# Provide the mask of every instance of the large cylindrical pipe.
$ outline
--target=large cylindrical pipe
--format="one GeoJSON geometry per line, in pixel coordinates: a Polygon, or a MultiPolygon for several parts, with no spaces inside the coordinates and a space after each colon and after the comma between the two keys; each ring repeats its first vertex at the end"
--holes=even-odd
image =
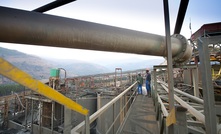
{"type": "MultiPolygon", "coordinates": [[[[162,56],[166,57],[166,48],[165,37],[163,36],[147,33],[105,25],[89,22],[73,19],[43,14],[39,13],[8,8],[4,7],[0,7],[0,42],[16,43],[49,46],[71,48],[94,50],[117,52],[140,54],[145,55],[162,56]]],[[[191,56],[191,48],[184,37],[180,35],[175,35],[171,37],[172,55],[175,62],[180,63],[187,61],[191,56]]]]}

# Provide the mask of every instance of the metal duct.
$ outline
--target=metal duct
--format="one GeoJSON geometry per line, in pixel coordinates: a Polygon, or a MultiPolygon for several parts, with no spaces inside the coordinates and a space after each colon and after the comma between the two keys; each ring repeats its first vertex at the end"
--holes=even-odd
{"type": "MultiPolygon", "coordinates": [[[[163,36],[147,33],[105,25],[89,22],[73,19],[49,15],[33,12],[9,8],[4,7],[0,7],[0,42],[16,43],[25,44],[59,47],[72,48],[94,50],[117,52],[140,54],[145,55],[162,56],[166,57],[166,48],[165,37],[163,36]]],[[[186,61],[190,58],[192,53],[191,48],[188,44],[186,39],[180,35],[175,35],[171,37],[172,55],[175,63],[181,63],[186,61]]]]}

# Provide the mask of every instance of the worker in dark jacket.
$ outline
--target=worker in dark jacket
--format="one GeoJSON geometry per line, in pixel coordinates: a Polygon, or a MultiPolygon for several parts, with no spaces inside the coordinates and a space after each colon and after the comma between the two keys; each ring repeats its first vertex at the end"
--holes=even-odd
{"type": "Polygon", "coordinates": [[[139,72],[137,79],[138,85],[138,94],[142,94],[142,88],[143,82],[143,78],[139,72]]]}
{"type": "Polygon", "coordinates": [[[149,69],[146,69],[146,85],[147,95],[150,96],[151,96],[151,89],[150,85],[151,79],[151,74],[149,73],[149,69]]]}

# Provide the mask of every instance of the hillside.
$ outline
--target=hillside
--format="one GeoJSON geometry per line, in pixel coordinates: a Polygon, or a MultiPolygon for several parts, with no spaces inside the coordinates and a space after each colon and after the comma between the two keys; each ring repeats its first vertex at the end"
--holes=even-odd
{"type": "Polygon", "coordinates": [[[92,63],[84,62],[79,60],[65,59],[67,60],[50,59],[49,61],[55,65],[57,69],[58,68],[64,68],[67,72],[67,77],[77,76],[86,75],[97,74],[101,73],[105,73],[110,72],[110,68],[109,70],[107,67],[100,65],[92,63]]]}
{"type": "MultiPolygon", "coordinates": [[[[61,60],[53,59],[55,60],[44,59],[36,56],[30,55],[14,50],[7,49],[3,48],[0,47],[0,57],[4,58],[5,59],[15,66],[23,70],[33,76],[34,78],[39,79],[45,79],[49,78],[50,74],[50,69],[53,68],[63,68],[67,71],[67,75],[68,77],[72,77],[78,75],[98,74],[99,73],[109,72],[109,69],[106,68],[100,65],[93,64],[91,63],[74,60],[61,60]]],[[[8,81],[8,80],[4,78],[5,79],[0,79],[0,81],[8,81]]]]}
{"type": "Polygon", "coordinates": [[[51,68],[54,66],[47,61],[38,57],[34,56],[19,52],[19,51],[2,48],[0,46],[0,57],[1,57],[8,61],[15,66],[19,68],[33,76],[33,77],[37,79],[46,78],[49,76],[50,72],[50,68],[51,68]]]}
{"type": "Polygon", "coordinates": [[[120,62],[115,62],[117,63],[107,65],[107,67],[110,69],[114,69],[112,68],[118,67],[122,68],[123,71],[136,70],[136,69],[149,68],[151,69],[154,65],[159,65],[165,61],[165,59],[163,58],[158,57],[160,58],[158,59],[149,59],[145,60],[139,59],[130,59],[124,60],[120,62]]]}
{"type": "MultiPolygon", "coordinates": [[[[118,67],[122,68],[123,71],[133,70],[145,68],[152,68],[154,64],[155,65],[158,65],[164,61],[164,59],[163,58],[155,59],[151,59],[145,60],[137,58],[133,58],[133,59],[130,58],[122,60],[116,60],[109,63],[111,64],[104,64],[109,62],[107,61],[103,62],[99,62],[99,64],[92,63],[80,61],[80,60],[67,59],[63,60],[53,59],[49,59],[41,58],[36,56],[30,55],[14,50],[7,49],[3,48],[0,47],[0,57],[4,58],[5,59],[17,67],[23,70],[33,76],[34,78],[39,79],[48,79],[50,76],[50,69],[55,68],[64,68],[67,72],[67,77],[96,74],[111,72],[114,72],[115,68],[118,67]]],[[[11,82],[8,80],[0,76],[0,83],[7,82],[5,83],[11,82]]],[[[64,73],[62,72],[61,71],[62,78],[64,73]]]]}

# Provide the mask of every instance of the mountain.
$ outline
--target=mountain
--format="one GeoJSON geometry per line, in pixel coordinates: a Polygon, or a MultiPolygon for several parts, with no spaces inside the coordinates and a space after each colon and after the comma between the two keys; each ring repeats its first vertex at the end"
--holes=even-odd
{"type": "Polygon", "coordinates": [[[106,67],[98,64],[85,62],[78,60],[69,59],[61,60],[54,59],[50,59],[51,63],[53,63],[58,68],[64,68],[67,72],[67,77],[72,77],[78,75],[78,76],[81,75],[88,75],[104,73],[110,72],[110,70],[106,67]]]}
{"type": "Polygon", "coordinates": [[[50,68],[51,68],[54,66],[47,61],[38,57],[34,56],[19,52],[19,51],[2,48],[0,46],[0,57],[1,57],[8,61],[15,66],[21,69],[26,72],[32,76],[37,79],[46,78],[50,75],[50,68]]]}
{"type": "Polygon", "coordinates": [[[120,61],[116,62],[116,64],[111,64],[107,65],[108,69],[112,70],[116,67],[122,68],[123,71],[126,71],[139,69],[146,68],[151,68],[149,69],[153,68],[154,65],[159,65],[166,60],[164,58],[160,58],[160,57],[156,59],[149,59],[145,60],[136,58],[138,59],[127,59],[120,61]]]}
{"type": "Polygon", "coordinates": [[[69,77],[74,77],[72,76],[83,75],[96,74],[103,73],[111,71],[110,70],[103,66],[91,63],[75,60],[68,60],[48,59],[44,59],[36,56],[30,55],[14,50],[3,48],[0,47],[0,57],[1,57],[8,61],[15,66],[30,74],[32,76],[37,79],[46,79],[50,77],[50,69],[55,68],[63,68],[66,70],[68,78],[69,77]]]}
{"type": "MultiPolygon", "coordinates": [[[[50,76],[50,69],[55,68],[64,68],[66,71],[67,77],[79,76],[84,75],[90,75],[103,73],[114,72],[116,67],[122,68],[123,71],[133,70],[145,68],[151,68],[155,65],[157,65],[161,64],[164,60],[163,58],[153,59],[149,59],[145,60],[137,58],[130,58],[122,60],[116,60],[113,62],[109,64],[104,64],[109,62],[107,61],[94,63],[84,62],[79,60],[67,59],[50,59],[42,58],[35,56],[27,54],[14,50],[3,48],[0,47],[0,57],[1,57],[5,59],[15,66],[21,69],[37,79],[48,79],[50,76]]],[[[61,71],[61,77],[64,77],[64,73],[65,72],[61,71]]],[[[2,80],[3,81],[4,81],[3,76],[2,79],[0,78],[0,84],[2,80]]]]}

